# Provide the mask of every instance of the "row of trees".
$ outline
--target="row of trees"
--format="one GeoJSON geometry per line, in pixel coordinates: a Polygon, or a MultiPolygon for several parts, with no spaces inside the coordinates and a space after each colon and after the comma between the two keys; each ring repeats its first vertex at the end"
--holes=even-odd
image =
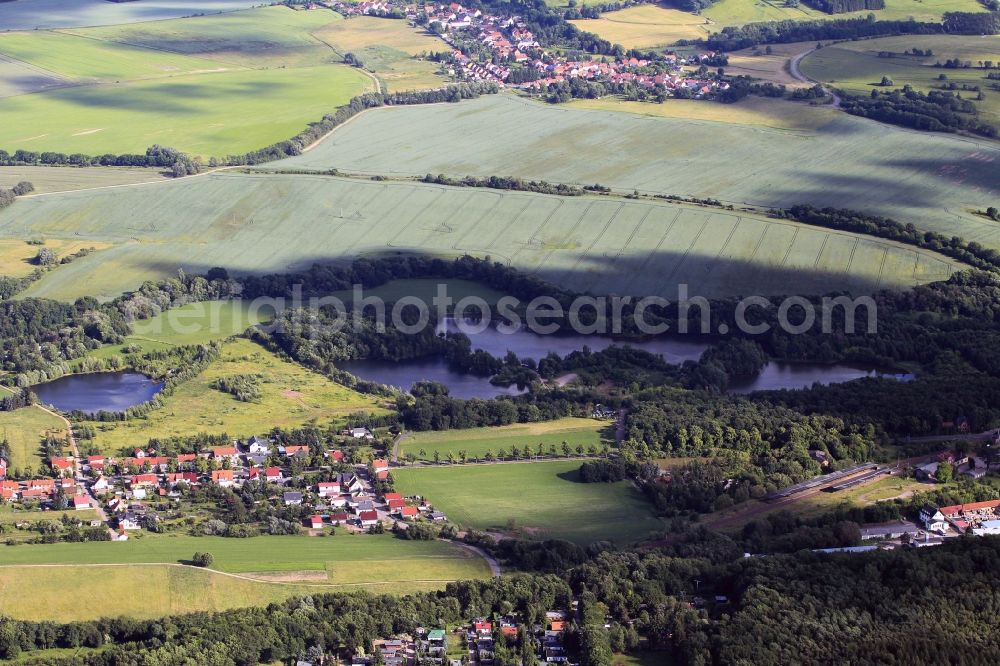
{"type": "Polygon", "coordinates": [[[806,4],[830,14],[853,12],[867,10],[878,10],[885,9],[885,0],[805,0],[806,4]]]}
{"type": "MultiPolygon", "coordinates": [[[[925,93],[914,90],[908,86],[903,89],[884,92],[873,89],[869,98],[845,95],[842,99],[842,108],[849,113],[879,121],[925,131],[946,132],[966,131],[988,137],[996,137],[998,132],[996,127],[980,120],[977,116],[978,110],[971,100],[963,99],[956,93],[935,90],[925,93]]],[[[887,77],[883,77],[881,86],[893,86],[893,81],[887,77]]]]}

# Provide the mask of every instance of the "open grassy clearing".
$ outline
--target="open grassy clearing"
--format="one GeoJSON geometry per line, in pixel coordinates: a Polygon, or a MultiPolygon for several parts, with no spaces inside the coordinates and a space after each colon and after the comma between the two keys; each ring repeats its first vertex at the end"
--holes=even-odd
{"type": "Polygon", "coordinates": [[[66,257],[84,249],[92,249],[99,250],[108,247],[107,243],[73,240],[64,240],[45,238],[36,238],[30,243],[19,240],[0,240],[0,275],[15,277],[22,277],[30,274],[38,268],[34,261],[39,251],[44,247],[55,251],[58,257],[66,257]]]}
{"type": "MultiPolygon", "coordinates": [[[[597,34],[604,38],[629,48],[644,48],[674,44],[679,40],[703,38],[725,27],[757,22],[791,20],[818,20],[864,16],[871,13],[884,20],[904,20],[910,18],[920,21],[939,22],[946,11],[984,12],[984,8],[975,0],[886,0],[886,8],[882,10],[870,10],[832,15],[801,4],[792,8],[780,0],[718,0],[697,15],[670,7],[668,2],[661,5],[645,5],[602,14],[601,19],[573,21],[580,29],[597,34]]],[[[565,0],[553,0],[550,4],[565,6],[565,0]]]]}
{"type": "MultiPolygon", "coordinates": [[[[923,92],[939,89],[945,84],[956,83],[963,98],[975,100],[976,93],[962,90],[962,85],[981,86],[985,100],[975,102],[984,120],[1000,127],[1000,92],[989,88],[995,82],[987,79],[987,71],[978,68],[982,61],[992,61],[995,67],[1000,63],[1000,36],[937,36],[902,36],[833,44],[814,52],[803,59],[800,66],[804,75],[843,89],[852,94],[868,96],[872,89],[878,88],[883,76],[889,76],[896,88],[908,84],[923,92]],[[954,58],[970,62],[975,69],[949,69],[934,67],[936,63],[954,58]],[[931,56],[904,55],[905,52],[914,48],[933,51],[931,56]],[[895,57],[879,57],[879,52],[893,52],[895,57]],[[942,74],[948,77],[943,81],[938,78],[942,74]]],[[[988,71],[997,74],[996,68],[988,71]]]]}
{"type": "Polygon", "coordinates": [[[144,0],[140,2],[108,2],[104,0],[18,0],[14,2],[0,3],[0,23],[6,30],[32,30],[38,28],[53,28],[115,24],[159,20],[201,14],[209,14],[246,8],[259,4],[259,0],[144,0]]]}
{"type": "Polygon", "coordinates": [[[118,81],[160,77],[222,69],[223,65],[214,61],[87,38],[71,34],[43,31],[5,33],[0,36],[0,54],[22,61],[80,83],[113,83],[118,81]]]}
{"type": "Polygon", "coordinates": [[[262,605],[292,596],[355,589],[382,593],[401,594],[443,588],[448,581],[489,577],[488,563],[476,555],[450,543],[405,541],[386,536],[352,535],[344,533],[328,538],[262,536],[247,540],[178,536],[134,538],[124,543],[61,544],[4,548],[0,556],[0,603],[8,615],[25,619],[79,620],[118,615],[147,618],[177,613],[262,605]],[[240,577],[227,576],[216,571],[174,566],[189,559],[195,551],[210,551],[215,559],[213,569],[240,577]]]}
{"type": "Polygon", "coordinates": [[[609,431],[609,425],[605,422],[581,418],[565,418],[549,422],[450,431],[413,433],[400,444],[400,456],[411,454],[422,460],[433,460],[435,451],[439,452],[442,461],[446,461],[448,452],[453,452],[457,457],[459,450],[465,450],[470,458],[481,457],[491,450],[496,456],[502,448],[509,454],[513,446],[523,450],[527,447],[536,452],[538,444],[543,444],[543,452],[548,455],[550,446],[554,445],[561,456],[561,445],[565,440],[574,450],[577,445],[586,447],[595,446],[599,451],[604,441],[613,441],[613,433],[609,431]]]}
{"type": "Polygon", "coordinates": [[[831,108],[760,97],[749,97],[735,104],[708,104],[699,100],[671,100],[662,104],[628,101],[609,96],[596,99],[578,99],[563,105],[569,108],[630,113],[655,118],[665,118],[682,120],[705,121],[747,126],[751,128],[764,128],[804,132],[818,130],[837,118],[837,112],[831,108]]]}
{"type": "MultiPolygon", "coordinates": [[[[29,407],[10,412],[0,412],[0,440],[7,439],[11,449],[10,467],[14,469],[29,467],[37,471],[45,464],[40,453],[41,444],[48,431],[59,437],[65,436],[65,426],[62,420],[36,407],[29,407]]],[[[0,390],[0,396],[7,395],[0,390]]]]}
{"type": "Polygon", "coordinates": [[[680,39],[697,39],[706,36],[707,20],[691,13],[654,4],[644,4],[618,11],[603,13],[599,19],[585,19],[570,21],[582,30],[596,34],[616,44],[620,44],[628,49],[645,49],[673,44],[680,39]]]}
{"type": "Polygon", "coordinates": [[[311,66],[339,61],[340,57],[321,40],[312,35],[313,31],[342,20],[341,15],[326,9],[295,11],[283,6],[273,6],[210,16],[124,25],[118,25],[71,31],[76,34],[95,39],[139,46],[154,50],[208,58],[214,61],[243,65],[254,68],[284,66],[290,67],[311,66]]]}
{"type": "Polygon", "coordinates": [[[419,176],[428,173],[483,176],[506,175],[576,184],[600,183],[630,191],[714,197],[727,202],[782,207],[803,203],[851,208],[885,215],[929,229],[1000,247],[1000,227],[968,211],[995,205],[1000,198],[1000,146],[995,142],[911,131],[841,114],[812,133],[698,120],[647,117],[633,114],[551,106],[500,94],[449,106],[393,107],[368,112],[342,128],[309,153],[276,164],[293,168],[327,169],[333,167],[356,172],[419,176]]]}
{"type": "Polygon", "coordinates": [[[313,33],[315,37],[328,44],[341,55],[350,52],[359,57],[367,69],[375,73],[386,85],[389,91],[434,88],[446,84],[446,78],[435,73],[440,65],[413,57],[448,50],[445,43],[424,30],[412,27],[405,20],[389,20],[375,17],[359,16],[329,24],[313,33]]]}
{"type": "Polygon", "coordinates": [[[72,231],[83,237],[121,243],[93,257],[81,258],[34,283],[23,295],[69,299],[85,294],[113,295],[149,279],[176,274],[177,267],[200,272],[218,264],[238,272],[293,270],[320,261],[347,261],[359,255],[413,251],[445,256],[462,254],[489,255],[549,281],[583,291],[644,295],[654,293],[676,297],[676,282],[688,282],[692,294],[785,293],[793,284],[800,293],[825,292],[833,288],[867,292],[878,286],[899,286],[942,279],[951,274],[954,264],[942,256],[875,239],[710,208],[593,197],[564,197],[407,183],[376,182],[307,175],[221,174],[115,191],[77,192],[22,200],[0,213],[0,237],[54,236],[72,231]],[[135,221],[134,210],[145,210],[143,222],[135,221]]]}
{"type": "Polygon", "coordinates": [[[165,401],[164,407],[149,414],[146,418],[111,424],[93,424],[97,427],[96,446],[111,454],[131,445],[146,443],[149,438],[179,436],[198,432],[227,433],[233,436],[247,436],[277,427],[294,427],[315,419],[323,421],[339,418],[360,410],[382,412],[373,399],[336,384],[295,364],[284,361],[250,341],[239,339],[225,345],[222,358],[196,377],[182,384],[165,401]],[[231,395],[212,388],[214,380],[240,374],[262,375],[260,402],[249,403],[238,401],[231,395]]]}
{"type": "Polygon", "coordinates": [[[90,154],[144,152],[152,143],[166,144],[194,155],[211,156],[250,151],[289,137],[358,94],[374,86],[364,74],[346,66],[319,66],[311,68],[216,72],[101,86],[83,86],[0,99],[0,111],[5,121],[0,128],[0,144],[6,149],[49,150],[90,154]]]}
{"type": "Polygon", "coordinates": [[[651,513],[649,505],[634,487],[625,482],[610,484],[587,484],[576,481],[580,461],[541,462],[445,467],[407,468],[394,471],[395,484],[400,493],[422,495],[448,515],[450,520],[466,528],[504,531],[510,527],[510,521],[529,538],[562,538],[582,544],[608,539],[623,544],[639,540],[662,526],[651,513]]]}
{"type": "Polygon", "coordinates": [[[161,181],[167,178],[160,170],[155,168],[91,167],[82,168],[66,167],[19,166],[15,167],[0,167],[0,187],[11,187],[21,181],[27,180],[35,186],[35,193],[45,193],[87,189],[145,182],[161,181]]]}

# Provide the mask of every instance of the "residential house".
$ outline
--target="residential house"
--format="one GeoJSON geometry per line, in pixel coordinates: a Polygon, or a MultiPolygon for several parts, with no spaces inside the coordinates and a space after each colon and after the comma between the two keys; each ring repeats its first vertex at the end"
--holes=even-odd
{"type": "Polygon", "coordinates": [[[235,486],[235,482],[233,470],[216,470],[211,473],[212,483],[224,488],[235,486]]]}
{"type": "Polygon", "coordinates": [[[346,523],[350,519],[350,515],[346,512],[334,512],[328,515],[329,520],[332,525],[340,525],[346,523]]]}
{"type": "Polygon", "coordinates": [[[259,439],[257,436],[252,436],[247,442],[247,451],[250,455],[261,456],[267,456],[270,452],[270,443],[266,440],[259,439]]]}
{"type": "Polygon", "coordinates": [[[302,445],[288,445],[290,446],[279,447],[279,453],[284,456],[290,458],[297,457],[295,458],[300,458],[308,456],[310,452],[308,446],[302,445]]]}
{"type": "Polygon", "coordinates": [[[72,458],[62,457],[51,457],[50,464],[55,473],[61,476],[72,476],[75,471],[75,463],[72,458]]]}
{"type": "Polygon", "coordinates": [[[277,467],[269,467],[265,469],[265,478],[267,482],[272,483],[276,483],[281,481],[283,477],[281,469],[277,467]]]}
{"type": "Polygon", "coordinates": [[[419,515],[419,511],[416,507],[408,506],[403,506],[398,510],[398,514],[402,519],[407,520],[415,520],[419,515]]]}
{"type": "Polygon", "coordinates": [[[129,485],[131,489],[146,487],[155,487],[159,485],[158,475],[149,473],[147,474],[140,474],[132,476],[129,482],[129,485]]]}
{"type": "Polygon", "coordinates": [[[237,448],[233,447],[214,447],[211,451],[213,460],[215,459],[221,462],[224,460],[228,460],[231,465],[236,466],[241,463],[240,454],[237,448]]]}
{"type": "Polygon", "coordinates": [[[72,500],[73,506],[75,510],[87,510],[93,508],[91,499],[89,495],[84,495],[75,495],[72,500]]]}
{"type": "Polygon", "coordinates": [[[303,496],[301,492],[296,492],[293,491],[289,492],[285,492],[283,495],[283,500],[284,504],[289,506],[296,505],[301,505],[303,501],[303,496]]]}
{"type": "Polygon", "coordinates": [[[933,532],[945,532],[948,528],[948,524],[943,513],[936,507],[926,503],[920,510],[920,520],[927,530],[933,532]]]}
{"type": "Polygon", "coordinates": [[[324,525],[323,516],[321,515],[312,515],[309,520],[310,527],[315,530],[322,529],[324,525]]]}
{"type": "Polygon", "coordinates": [[[340,494],[342,488],[338,480],[334,482],[322,482],[318,483],[317,488],[318,495],[325,498],[340,494]]]}
{"type": "Polygon", "coordinates": [[[432,521],[447,521],[447,516],[443,512],[437,511],[433,511],[428,515],[432,521]]]}
{"type": "Polygon", "coordinates": [[[359,522],[362,527],[368,527],[376,525],[379,521],[377,512],[373,510],[369,510],[367,511],[362,511],[358,514],[359,518],[359,522]]]}

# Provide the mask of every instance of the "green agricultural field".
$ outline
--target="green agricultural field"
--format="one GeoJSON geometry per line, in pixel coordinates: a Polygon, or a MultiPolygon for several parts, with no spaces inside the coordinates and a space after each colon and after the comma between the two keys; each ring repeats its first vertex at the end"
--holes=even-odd
{"type": "Polygon", "coordinates": [[[324,421],[340,418],[360,410],[379,413],[383,411],[373,399],[334,383],[324,377],[278,357],[248,340],[240,339],[225,344],[222,358],[196,377],[180,385],[164,402],[164,406],[144,418],[111,424],[95,424],[97,434],[94,444],[110,454],[132,445],[144,443],[154,437],[161,438],[186,435],[198,432],[227,433],[233,436],[247,436],[277,427],[294,427],[315,419],[324,421]],[[229,394],[212,388],[213,382],[220,378],[241,374],[260,375],[262,396],[259,402],[240,402],[229,394]]]}
{"type": "Polygon", "coordinates": [[[440,87],[447,82],[446,78],[436,74],[439,64],[413,57],[446,50],[447,46],[443,41],[421,29],[411,27],[406,20],[390,20],[373,17],[359,16],[330,24],[314,32],[314,36],[328,44],[342,55],[349,52],[360,58],[366,68],[376,74],[386,85],[389,91],[434,88],[440,87]]]}
{"type": "Polygon", "coordinates": [[[883,215],[1000,248],[1000,227],[971,213],[1000,202],[1000,146],[994,142],[938,134],[918,133],[839,113],[810,131],[791,131],[743,124],[679,118],[652,118],[634,114],[551,106],[499,94],[450,106],[393,107],[369,112],[346,125],[309,153],[277,163],[281,167],[415,176],[440,173],[462,176],[511,175],[573,184],[599,183],[628,191],[712,197],[734,204],[785,207],[802,203],[852,208],[883,215]]]}
{"type": "Polygon", "coordinates": [[[584,484],[575,479],[581,462],[565,461],[413,468],[403,468],[393,472],[396,488],[405,495],[420,495],[446,513],[451,521],[463,527],[502,532],[512,526],[531,538],[561,538],[584,544],[602,540],[612,540],[620,544],[635,542],[662,528],[662,523],[652,515],[650,506],[630,484],[623,482],[612,484],[584,484]]]}
{"type": "Polygon", "coordinates": [[[68,85],[73,85],[73,82],[48,71],[8,57],[0,53],[0,98],[17,95],[36,92],[68,85]]]}
{"type": "MultiPolygon", "coordinates": [[[[40,454],[40,447],[47,432],[51,432],[58,437],[65,436],[65,424],[61,419],[37,407],[31,407],[9,412],[0,412],[0,440],[7,440],[11,451],[10,467],[14,469],[29,467],[38,471],[45,463],[40,454]]],[[[0,391],[0,397],[7,394],[3,391],[0,391]]]]}
{"type": "Polygon", "coordinates": [[[443,588],[448,581],[489,577],[489,567],[483,558],[450,543],[405,541],[386,536],[352,535],[341,533],[331,538],[262,536],[247,540],[183,536],[143,537],[123,543],[52,544],[5,549],[0,568],[0,603],[8,615],[25,619],[79,620],[118,615],[149,618],[167,614],[267,604],[290,596],[357,589],[396,594],[443,588]],[[214,557],[213,571],[171,565],[188,560],[196,551],[209,551],[214,557]],[[100,598],[114,598],[114,604],[93,603],[100,598]]]}
{"type": "Polygon", "coordinates": [[[6,30],[31,30],[39,28],[49,28],[96,25],[105,25],[160,20],[200,14],[210,14],[247,8],[257,4],[257,0],[144,0],[140,2],[109,2],[105,0],[19,0],[15,2],[0,3],[0,23],[6,30]]]}
{"type": "Polygon", "coordinates": [[[582,418],[564,418],[556,421],[474,429],[416,433],[408,437],[401,443],[399,452],[401,457],[411,454],[422,460],[433,460],[435,451],[439,452],[441,461],[447,460],[449,451],[458,456],[460,450],[466,451],[469,458],[481,458],[490,450],[495,456],[502,450],[509,452],[515,446],[523,450],[528,446],[534,453],[540,443],[546,456],[550,446],[555,446],[561,456],[561,445],[564,441],[574,448],[579,445],[601,449],[603,443],[614,441],[608,423],[582,418]]]}
{"type": "Polygon", "coordinates": [[[598,197],[557,197],[526,193],[444,187],[417,183],[372,182],[315,175],[256,175],[222,173],[161,184],[108,191],[78,192],[26,199],[0,212],[0,239],[75,234],[116,243],[114,247],[59,268],[31,286],[23,295],[72,299],[85,294],[109,297],[149,279],[174,275],[179,267],[201,273],[218,264],[237,272],[294,270],[319,261],[347,261],[359,255],[412,251],[450,257],[464,253],[495,258],[552,282],[583,291],[676,297],[676,283],[688,282],[691,294],[785,293],[792,283],[802,293],[825,292],[833,288],[867,292],[876,287],[899,286],[942,279],[951,274],[955,264],[940,255],[870,238],[718,209],[598,197]],[[142,222],[135,219],[134,210],[144,210],[142,222]]]}
{"type": "Polygon", "coordinates": [[[341,61],[340,57],[326,44],[311,33],[342,19],[341,15],[326,9],[311,11],[295,11],[283,6],[273,6],[210,16],[73,30],[72,33],[93,39],[139,46],[147,49],[207,58],[213,61],[255,68],[266,67],[301,67],[341,61]]]}
{"type": "Polygon", "coordinates": [[[0,36],[0,54],[58,74],[80,83],[114,83],[118,81],[161,77],[225,69],[223,65],[215,61],[88,38],[71,34],[43,31],[5,33],[0,36]]]}
{"type": "Polygon", "coordinates": [[[90,167],[85,168],[67,167],[16,166],[18,167],[0,167],[0,187],[11,187],[17,183],[26,180],[34,185],[35,193],[46,193],[88,189],[146,182],[162,181],[166,178],[159,169],[152,168],[90,167]]]}
{"type": "Polygon", "coordinates": [[[982,88],[985,100],[976,102],[983,120],[1000,127],[1000,91],[992,89],[991,85],[999,82],[987,79],[987,73],[1000,74],[1000,36],[951,36],[950,35],[894,37],[841,43],[825,47],[805,57],[800,64],[802,74],[857,95],[868,96],[872,89],[878,89],[883,76],[889,76],[896,88],[908,84],[923,92],[942,89],[948,84],[956,83],[963,98],[975,100],[976,93],[964,90],[962,86],[982,88]],[[972,65],[969,69],[947,69],[933,66],[955,58],[972,65]],[[914,48],[933,51],[931,56],[913,56],[905,53],[914,48]],[[992,62],[992,68],[988,70],[982,68],[984,61],[992,62]],[[879,57],[879,52],[894,53],[893,57],[879,57]]]}
{"type": "Polygon", "coordinates": [[[91,154],[144,152],[151,144],[168,145],[193,155],[218,156],[249,151],[294,136],[310,122],[318,119],[374,85],[363,73],[347,66],[325,66],[296,69],[243,70],[187,75],[109,85],[71,87],[48,92],[0,99],[0,113],[5,118],[0,130],[0,144],[10,151],[17,149],[91,154]]]}

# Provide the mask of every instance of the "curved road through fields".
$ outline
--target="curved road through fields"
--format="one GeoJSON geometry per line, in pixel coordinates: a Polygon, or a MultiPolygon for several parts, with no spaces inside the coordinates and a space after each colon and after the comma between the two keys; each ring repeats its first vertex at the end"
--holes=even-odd
{"type": "Polygon", "coordinates": [[[802,74],[799,66],[802,59],[815,51],[815,46],[801,53],[794,55],[789,62],[789,73],[796,79],[804,83],[817,84],[822,85],[825,91],[832,96],[832,107],[838,109],[841,107],[841,98],[834,92],[818,81],[816,81],[802,74]]]}

